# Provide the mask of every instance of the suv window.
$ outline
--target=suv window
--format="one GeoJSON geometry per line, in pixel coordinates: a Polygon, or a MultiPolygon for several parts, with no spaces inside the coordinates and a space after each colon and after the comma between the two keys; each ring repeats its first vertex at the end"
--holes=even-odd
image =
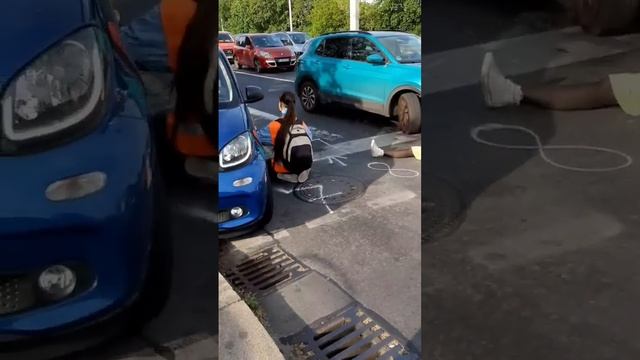
{"type": "Polygon", "coordinates": [[[349,57],[350,39],[345,37],[333,37],[325,39],[321,45],[317,50],[316,53],[321,56],[334,58],[341,59],[348,59],[349,57]]]}
{"type": "Polygon", "coordinates": [[[372,54],[381,53],[375,45],[367,38],[358,36],[351,38],[351,49],[350,56],[351,60],[366,62],[367,57],[372,54]]]}
{"type": "Polygon", "coordinates": [[[244,46],[244,38],[246,37],[242,36],[238,36],[236,39],[236,45],[241,47],[244,46]]]}
{"type": "Polygon", "coordinates": [[[248,35],[245,39],[244,44],[245,47],[251,46],[252,44],[251,38],[248,35]]]}

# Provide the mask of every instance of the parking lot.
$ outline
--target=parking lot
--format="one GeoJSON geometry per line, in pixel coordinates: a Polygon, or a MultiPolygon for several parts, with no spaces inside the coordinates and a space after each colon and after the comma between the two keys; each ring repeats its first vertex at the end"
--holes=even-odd
{"type": "MultiPolygon", "coordinates": [[[[274,184],[275,209],[273,219],[264,231],[251,236],[222,243],[221,263],[225,261],[225,252],[250,247],[260,242],[277,244],[307,266],[334,282],[358,302],[377,313],[392,325],[417,349],[421,349],[420,310],[420,276],[413,270],[420,265],[420,189],[421,171],[420,162],[414,158],[397,159],[387,158],[372,158],[369,147],[372,139],[383,145],[394,143],[418,144],[421,137],[402,135],[389,119],[360,111],[329,104],[318,114],[305,113],[298,102],[298,116],[313,129],[314,163],[310,181],[298,188],[286,183],[274,184]]],[[[240,88],[251,85],[262,87],[264,100],[250,105],[255,125],[260,128],[276,117],[278,98],[283,91],[294,91],[295,72],[272,72],[257,74],[249,70],[238,70],[236,74],[240,88]]],[[[313,297],[313,289],[304,289],[313,297]]]]}
{"type": "Polygon", "coordinates": [[[635,306],[638,299],[637,235],[638,231],[638,168],[636,164],[613,171],[571,171],[561,166],[592,169],[625,165],[624,156],[574,149],[559,151],[548,148],[543,152],[560,167],[544,160],[531,135],[510,131],[481,132],[481,138],[497,144],[534,145],[530,150],[496,148],[475,141],[472,130],[488,123],[523,126],[536,132],[544,146],[585,145],[609,148],[635,158],[638,153],[638,120],[615,108],[588,111],[554,112],[527,106],[494,110],[485,108],[478,82],[483,53],[491,49],[503,70],[526,84],[545,82],[576,83],[595,80],[616,72],[638,72],[638,34],[597,39],[583,34],[578,28],[566,29],[563,23],[554,23],[553,14],[523,6],[513,13],[499,8],[498,1],[482,5],[469,1],[429,1],[424,11],[434,24],[427,33],[434,34],[423,60],[427,86],[423,104],[429,117],[423,139],[426,154],[438,154],[425,157],[424,200],[423,235],[427,241],[423,248],[423,306],[426,359],[634,359],[640,356],[636,336],[639,331],[635,306]],[[437,39],[435,34],[451,33],[451,37],[437,39]],[[461,17],[450,23],[452,13],[461,17]]]}

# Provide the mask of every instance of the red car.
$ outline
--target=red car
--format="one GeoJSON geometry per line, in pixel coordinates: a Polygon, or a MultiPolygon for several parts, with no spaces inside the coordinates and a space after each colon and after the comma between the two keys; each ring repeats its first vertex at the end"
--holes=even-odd
{"type": "Polygon", "coordinates": [[[249,67],[259,72],[269,69],[285,69],[289,71],[294,70],[297,60],[296,55],[290,48],[286,46],[275,36],[268,34],[245,34],[236,36],[234,55],[234,62],[237,68],[249,67]]]}
{"type": "Polygon", "coordinates": [[[218,37],[218,45],[225,55],[229,61],[229,62],[233,62],[234,54],[234,40],[230,33],[226,32],[219,32],[218,37]]]}

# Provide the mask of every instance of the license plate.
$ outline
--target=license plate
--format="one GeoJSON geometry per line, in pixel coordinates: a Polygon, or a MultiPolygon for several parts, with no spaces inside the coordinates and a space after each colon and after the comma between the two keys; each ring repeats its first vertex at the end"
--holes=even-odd
{"type": "Polygon", "coordinates": [[[281,63],[288,62],[290,61],[286,59],[278,59],[277,61],[281,63]]]}

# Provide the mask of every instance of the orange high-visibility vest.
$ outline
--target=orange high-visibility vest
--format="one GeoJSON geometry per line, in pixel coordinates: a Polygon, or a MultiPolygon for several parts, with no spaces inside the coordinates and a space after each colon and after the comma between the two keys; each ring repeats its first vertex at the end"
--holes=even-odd
{"type": "MultiPolygon", "coordinates": [[[[187,28],[197,8],[196,2],[192,0],[162,0],[161,5],[161,14],[165,38],[167,46],[169,67],[175,72],[177,68],[179,50],[187,28]]],[[[174,113],[170,113],[167,118],[166,125],[167,136],[172,140],[175,147],[179,152],[186,156],[203,157],[211,157],[217,155],[217,151],[208,139],[197,119],[186,123],[175,124],[176,118],[174,113]]]]}
{"type": "Polygon", "coordinates": [[[162,0],[160,9],[165,37],[168,53],[168,58],[169,65],[174,72],[177,67],[178,52],[188,25],[196,10],[197,6],[196,2],[192,0],[162,0]]]}

